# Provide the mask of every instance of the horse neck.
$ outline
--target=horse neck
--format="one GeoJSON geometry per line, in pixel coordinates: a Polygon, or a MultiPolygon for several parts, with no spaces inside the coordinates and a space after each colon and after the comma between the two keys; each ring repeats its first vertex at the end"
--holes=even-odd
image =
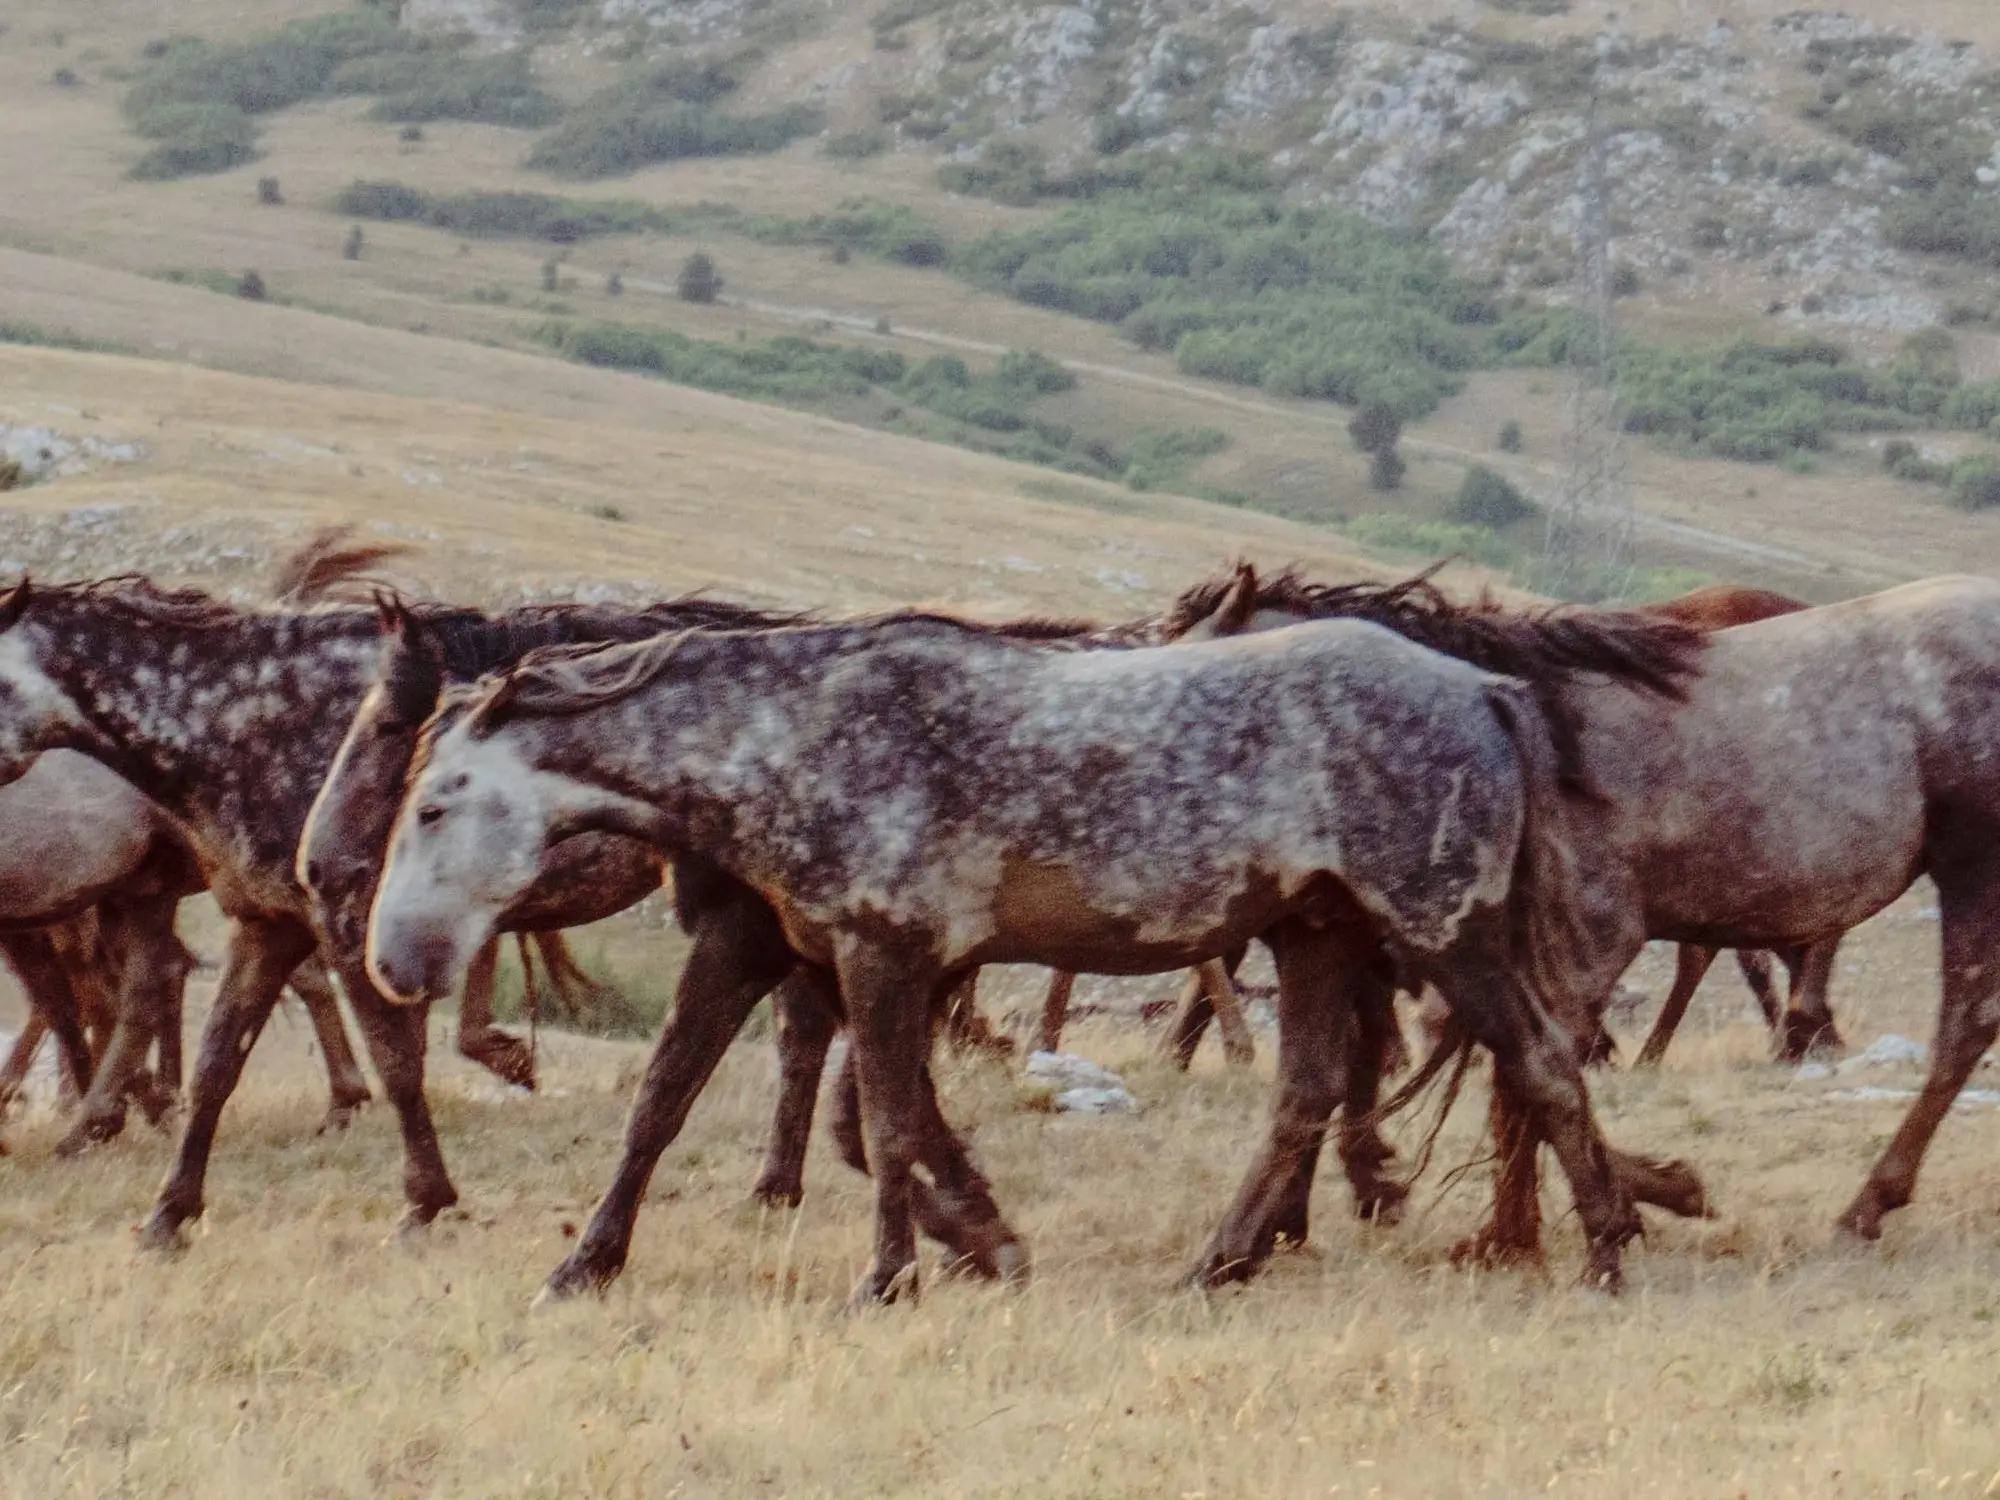
{"type": "Polygon", "coordinates": [[[90,727],[94,753],[143,793],[187,824],[207,847],[233,864],[267,862],[287,870],[308,809],[375,670],[376,630],[372,615],[347,613],[243,615],[225,623],[187,625],[115,616],[64,622],[64,649],[45,652],[44,670],[75,702],[90,727]]]}

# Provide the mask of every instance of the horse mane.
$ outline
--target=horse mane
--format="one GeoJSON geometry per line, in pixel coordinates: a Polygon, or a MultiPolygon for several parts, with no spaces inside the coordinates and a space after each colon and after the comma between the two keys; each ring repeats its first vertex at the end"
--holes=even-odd
{"type": "Polygon", "coordinates": [[[1484,594],[1470,603],[1455,602],[1432,582],[1437,566],[1395,583],[1318,584],[1307,581],[1295,565],[1273,575],[1259,575],[1245,563],[1234,572],[1207,580],[1179,596],[1165,618],[1164,635],[1172,641],[1215,612],[1248,580],[1242,608],[1246,616],[1264,609],[1316,619],[1359,619],[1382,625],[1421,645],[1495,673],[1518,678],[1545,695],[1584,675],[1600,676],[1677,702],[1685,698],[1686,684],[1699,673],[1705,635],[1676,620],[1627,611],[1554,606],[1538,610],[1512,609],[1484,594]]]}
{"type": "Polygon", "coordinates": [[[370,572],[378,563],[410,553],[411,546],[398,542],[357,542],[352,540],[357,529],[352,523],[321,526],[307,541],[279,561],[268,580],[267,594],[274,604],[291,609],[326,603],[365,603],[372,592],[385,586],[384,580],[370,572]]]}
{"type": "Polygon", "coordinates": [[[570,603],[529,604],[495,614],[458,606],[406,606],[392,596],[379,600],[383,609],[395,613],[402,623],[384,656],[382,681],[395,715],[404,722],[419,723],[431,714],[447,681],[467,682],[512,668],[532,652],[554,646],[596,647],[630,642],[682,630],[770,629],[798,624],[810,617],[692,594],[633,609],[570,603]]]}
{"type": "Polygon", "coordinates": [[[225,626],[242,620],[244,612],[198,588],[162,589],[143,574],[127,574],[92,580],[32,584],[33,599],[78,603],[145,624],[195,628],[225,626]]]}
{"type": "Polygon", "coordinates": [[[1181,595],[1165,618],[1163,637],[1171,642],[1220,610],[1238,624],[1263,609],[1315,619],[1359,619],[1381,625],[1425,647],[1526,684],[1549,725],[1559,784],[1574,796],[1596,795],[1583,766],[1579,716],[1563,691],[1579,676],[1597,676],[1672,701],[1685,701],[1687,683],[1698,674],[1707,641],[1703,632],[1676,620],[1623,611],[1554,606],[1539,610],[1509,609],[1485,594],[1470,603],[1456,603],[1431,582],[1441,563],[1397,583],[1316,584],[1306,581],[1296,566],[1265,577],[1241,561],[1231,574],[1212,578],[1181,595]]]}
{"type": "Polygon", "coordinates": [[[1096,622],[1073,618],[1031,616],[1002,621],[989,621],[937,607],[911,607],[862,616],[839,623],[871,628],[904,625],[937,625],[974,635],[997,639],[1035,643],[1077,642],[1105,634],[1105,628],[1096,622]]]}

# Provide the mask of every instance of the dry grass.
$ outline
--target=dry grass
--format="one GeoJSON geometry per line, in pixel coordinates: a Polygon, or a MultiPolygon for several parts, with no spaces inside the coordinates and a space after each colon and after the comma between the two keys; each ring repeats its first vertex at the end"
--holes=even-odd
{"type": "MultiPolygon", "coordinates": [[[[775,1071],[766,1042],[739,1043],[662,1166],[628,1274],[605,1300],[531,1315],[530,1296],[607,1178],[640,1048],[558,1037],[546,1053],[547,1095],[505,1102],[439,1046],[432,1094],[468,1213],[415,1246],[383,1242],[398,1204],[395,1131],[379,1110],[343,1139],[311,1140],[318,1100],[301,1021],[279,1021],[226,1120],[202,1232],[177,1264],[138,1259],[129,1236],[164,1166],[166,1142],[142,1130],[76,1166],[53,1162],[54,1120],[15,1124],[0,1231],[0,1411],[7,1495],[1354,1495],[1856,1496],[1993,1493],[2000,1419],[1990,1375],[2000,1351],[2000,1195],[1990,1171],[2000,1112],[1960,1113],[1945,1128],[1917,1204],[1870,1253],[1836,1247],[1826,1228],[1895,1118],[1898,1105],[1835,1102],[1768,1065],[1734,982],[1712,984],[1663,1077],[1607,1077],[1596,1091],[1615,1137],[1697,1160],[1726,1211],[1714,1226],[1661,1225],[1631,1257],[1631,1294],[1611,1303],[1569,1285],[1581,1258],[1572,1220],[1558,1223],[1550,1272],[1461,1275],[1444,1262],[1484,1193],[1480,1173],[1396,1231],[1365,1231],[1344,1220],[1339,1183],[1326,1179],[1316,1246],[1245,1290],[1202,1300],[1171,1288],[1226,1198],[1263,1118],[1269,1072],[1231,1077],[1210,1057],[1186,1080],[1151,1059],[1145,1036],[1105,1020],[1084,1024],[1075,1046],[1124,1070],[1147,1108],[1136,1120],[1087,1120],[1041,1114],[995,1064],[948,1064],[945,1093],[1038,1255],[1038,1280],[1023,1295],[930,1280],[919,1304],[850,1319],[835,1310],[869,1249],[866,1190],[816,1145],[803,1212],[773,1216],[745,1208],[775,1071]]],[[[1836,994],[1857,1035],[1928,1029],[1935,929],[1910,901],[1862,933],[1836,994]]],[[[1446,1134],[1444,1164],[1475,1154],[1472,1100],[1446,1134]]],[[[1030,974],[994,986],[1002,1004],[1026,1000],[1030,974]]],[[[1648,956],[1641,973],[1657,990],[1665,960],[1648,956]]]]}

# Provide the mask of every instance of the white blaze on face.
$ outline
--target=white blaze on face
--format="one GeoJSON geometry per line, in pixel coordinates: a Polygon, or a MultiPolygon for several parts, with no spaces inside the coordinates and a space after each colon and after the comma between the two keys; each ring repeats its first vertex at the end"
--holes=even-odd
{"type": "Polygon", "coordinates": [[[499,734],[473,739],[461,723],[442,736],[407,795],[393,835],[369,924],[368,961],[372,977],[390,994],[406,1000],[435,999],[456,987],[473,955],[491,934],[498,917],[536,879],[545,846],[549,813],[543,780],[499,734]]]}

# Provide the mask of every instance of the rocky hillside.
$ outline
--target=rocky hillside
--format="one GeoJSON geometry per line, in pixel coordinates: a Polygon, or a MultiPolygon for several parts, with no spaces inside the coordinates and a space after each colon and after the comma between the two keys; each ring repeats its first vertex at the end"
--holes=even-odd
{"type": "Polygon", "coordinates": [[[756,54],[753,91],[823,105],[831,134],[876,147],[969,161],[1036,151],[1058,173],[1112,153],[1222,140],[1264,150],[1300,201],[1336,202],[1430,234],[1468,265],[1560,298],[1569,273],[1576,173],[1594,107],[1608,136],[1621,288],[1659,304],[1777,316],[1835,328],[1904,332],[1936,323],[1983,324],[1995,311],[1974,278],[2000,245],[2000,164],[1993,57],[1974,43],[1832,11],[1751,12],[1660,35],[1598,23],[1565,0],[1488,0],[1445,7],[1445,19],[1308,0],[1266,0],[1226,7],[1188,0],[1093,0],[1037,6],[1014,0],[890,0],[864,19],[809,0],[407,0],[406,25],[473,32],[489,45],[532,47],[541,58],[756,54]]]}

